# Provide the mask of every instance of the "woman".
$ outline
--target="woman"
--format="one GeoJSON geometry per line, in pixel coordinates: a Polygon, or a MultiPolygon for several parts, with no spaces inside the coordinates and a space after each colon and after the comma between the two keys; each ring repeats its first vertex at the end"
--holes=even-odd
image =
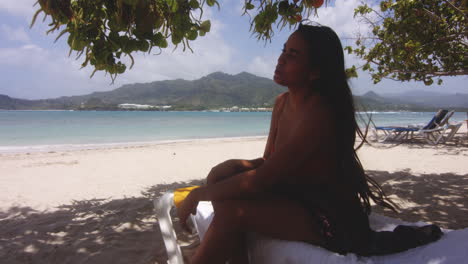
{"type": "Polygon", "coordinates": [[[336,34],[329,27],[301,25],[288,39],[278,60],[274,76],[274,82],[287,87],[288,91],[278,96],[273,110],[270,130],[263,158],[252,160],[229,160],[213,168],[207,179],[207,185],[192,191],[178,210],[181,222],[185,223],[189,214],[194,212],[199,201],[212,201],[215,214],[202,242],[194,255],[191,263],[224,263],[229,260],[233,263],[248,263],[244,242],[246,232],[257,232],[278,239],[308,242],[342,254],[351,252],[363,255],[369,254],[369,247],[374,236],[369,226],[370,200],[393,210],[379,185],[365,174],[354,148],[356,134],[363,138],[356,122],[352,95],[346,79],[342,46],[336,34]]]}

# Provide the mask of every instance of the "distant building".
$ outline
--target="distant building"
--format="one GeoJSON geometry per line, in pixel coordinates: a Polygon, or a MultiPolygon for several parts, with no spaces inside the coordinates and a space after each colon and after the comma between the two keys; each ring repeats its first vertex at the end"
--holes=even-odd
{"type": "Polygon", "coordinates": [[[256,111],[261,112],[271,112],[272,110],[272,108],[257,108],[256,111]]]}
{"type": "Polygon", "coordinates": [[[159,110],[166,111],[173,107],[169,105],[160,106],[146,105],[139,104],[135,104],[123,103],[125,104],[120,104],[119,103],[118,108],[123,109],[129,109],[136,110],[134,109],[141,110],[159,110]]]}
{"type": "Polygon", "coordinates": [[[250,108],[244,107],[240,108],[236,106],[234,106],[230,108],[225,108],[215,109],[209,110],[212,112],[271,112],[272,110],[272,108],[263,107],[259,108],[250,108]]]}
{"type": "Polygon", "coordinates": [[[153,109],[157,107],[151,105],[147,105],[133,104],[126,103],[122,104],[119,104],[118,107],[122,109],[153,109]]]}

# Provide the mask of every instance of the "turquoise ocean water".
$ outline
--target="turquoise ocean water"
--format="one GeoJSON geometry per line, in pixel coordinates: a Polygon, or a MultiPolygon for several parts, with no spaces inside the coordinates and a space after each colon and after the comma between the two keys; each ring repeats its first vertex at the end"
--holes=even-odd
{"type": "MultiPolygon", "coordinates": [[[[184,112],[108,111],[0,111],[0,153],[14,152],[41,151],[60,149],[89,148],[119,144],[135,144],[209,138],[266,136],[270,125],[271,112],[184,112]]],[[[376,112],[372,113],[361,114],[365,119],[370,114],[376,125],[396,125],[425,124],[431,119],[434,113],[426,112],[376,112]]],[[[466,113],[455,113],[451,121],[460,122],[468,118],[466,113]]]]}

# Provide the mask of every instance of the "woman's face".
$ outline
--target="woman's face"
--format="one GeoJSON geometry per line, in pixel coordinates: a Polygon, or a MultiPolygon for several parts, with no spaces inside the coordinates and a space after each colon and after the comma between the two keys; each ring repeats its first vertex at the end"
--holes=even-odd
{"type": "Polygon", "coordinates": [[[313,78],[312,70],[309,61],[309,48],[306,42],[298,31],[292,34],[284,45],[283,51],[278,59],[277,65],[274,74],[274,80],[276,83],[284,86],[293,87],[307,86],[313,78]]]}

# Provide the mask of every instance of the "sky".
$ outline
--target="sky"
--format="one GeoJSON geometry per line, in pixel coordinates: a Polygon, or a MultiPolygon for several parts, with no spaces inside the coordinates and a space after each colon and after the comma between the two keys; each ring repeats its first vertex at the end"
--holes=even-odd
{"type": "MultiPolygon", "coordinates": [[[[32,17],[37,7],[32,7],[37,0],[0,0],[0,93],[14,98],[31,99],[40,99],[87,94],[97,91],[109,91],[130,83],[144,83],[156,81],[176,79],[195,80],[216,71],[220,71],[230,74],[237,74],[245,71],[263,77],[272,79],[275,66],[283,45],[294,29],[285,28],[281,31],[276,30],[271,42],[258,41],[249,31],[250,25],[248,16],[242,16],[242,7],[245,0],[219,0],[222,9],[205,7],[203,19],[211,19],[211,31],[204,37],[200,37],[190,44],[194,52],[184,51],[180,47],[174,50],[173,46],[163,50],[161,54],[154,48],[151,54],[139,53],[134,56],[135,64],[133,68],[118,76],[115,82],[111,85],[111,79],[102,72],[97,72],[93,78],[89,78],[93,70],[91,67],[80,69],[83,58],[76,60],[76,54],[69,55],[69,48],[66,42],[67,35],[54,42],[58,32],[46,35],[48,20],[43,23],[41,15],[33,27],[29,28],[32,17]]],[[[351,79],[350,83],[354,94],[358,95],[371,91],[382,94],[387,93],[398,93],[413,90],[424,90],[445,93],[467,93],[466,86],[467,77],[451,77],[443,78],[443,85],[426,86],[422,83],[385,80],[375,85],[367,73],[360,72],[358,78],[351,79]]],[[[312,16],[308,19],[333,28],[342,40],[343,46],[352,44],[350,39],[358,32],[365,33],[368,29],[353,18],[353,11],[363,0],[332,0],[330,5],[319,9],[318,16],[312,16]]],[[[359,59],[346,54],[346,66],[360,63],[359,59]]]]}

